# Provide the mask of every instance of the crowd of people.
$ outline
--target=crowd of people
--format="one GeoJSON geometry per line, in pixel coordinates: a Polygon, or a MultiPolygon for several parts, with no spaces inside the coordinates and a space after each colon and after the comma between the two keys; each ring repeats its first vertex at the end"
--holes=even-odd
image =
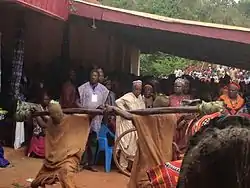
{"type": "Polygon", "coordinates": [[[204,66],[198,66],[190,67],[184,71],[180,70],[176,70],[175,74],[179,76],[180,75],[187,74],[193,77],[197,77],[205,81],[211,81],[212,78],[217,84],[219,82],[221,78],[223,78],[227,75],[234,81],[238,83],[243,82],[245,82],[247,85],[250,81],[250,72],[246,70],[239,69],[231,67],[223,66],[220,65],[204,64],[204,66]]]}
{"type": "MultiPolygon", "coordinates": [[[[97,146],[98,133],[103,125],[107,126],[117,137],[127,130],[134,127],[130,117],[126,117],[125,111],[158,107],[178,107],[184,105],[184,101],[196,99],[200,99],[207,102],[216,101],[223,101],[226,114],[235,115],[242,113],[250,114],[250,93],[249,72],[232,69],[227,70],[219,66],[214,73],[209,65],[208,70],[204,71],[202,75],[195,71],[191,71],[187,74],[183,71],[178,71],[164,79],[159,79],[152,77],[148,77],[136,76],[128,74],[111,74],[105,75],[102,68],[95,67],[89,73],[88,79],[83,80],[78,78],[82,76],[75,70],[71,68],[68,72],[67,78],[62,84],[60,95],[53,95],[46,85],[41,81],[34,87],[36,92],[37,97],[24,97],[40,105],[34,110],[39,111],[47,110],[51,100],[58,100],[62,108],[104,109],[105,106],[117,106],[112,109],[122,116],[107,115],[109,116],[96,115],[90,120],[90,130],[85,152],[82,158],[81,164],[83,169],[87,169],[95,172],[94,165],[97,146]],[[214,77],[219,76],[218,80],[214,77]]],[[[32,126],[32,133],[27,154],[30,157],[45,157],[45,133],[47,117],[34,117],[30,123],[32,126]]],[[[135,155],[137,148],[137,134],[131,134],[125,137],[120,145],[129,155],[135,155]]],[[[178,147],[179,153],[184,154],[187,149],[187,140],[181,131],[176,131],[173,139],[178,147]]],[[[120,165],[125,169],[129,170],[129,163],[121,153],[120,160],[120,165]]],[[[110,146],[114,144],[114,139],[108,136],[110,146]]],[[[178,156],[172,159],[180,159],[181,155],[178,156]]],[[[177,114],[178,119],[182,116],[177,114]]]]}
{"type": "MultiPolygon", "coordinates": [[[[167,79],[156,79],[152,77],[138,77],[131,75],[122,75],[125,77],[121,79],[117,77],[105,75],[103,69],[99,68],[94,68],[89,75],[89,80],[82,84],[77,83],[78,76],[75,70],[71,69],[68,74],[68,79],[62,86],[59,102],[63,108],[78,108],[78,107],[90,109],[103,108],[105,104],[118,107],[123,110],[133,110],[153,107],[154,102],[157,103],[156,96],[161,95],[165,96],[164,106],[169,106],[176,107],[181,106],[183,100],[200,99],[208,102],[210,101],[223,100],[230,114],[236,114],[240,111],[247,111],[249,103],[249,95],[250,87],[249,83],[241,82],[239,84],[232,79],[228,74],[221,77],[218,83],[213,79],[205,80],[198,77],[187,75],[178,75],[179,77],[170,74],[167,79]]],[[[33,136],[31,140],[30,149],[27,155],[44,157],[44,135],[42,127],[37,120],[33,120],[33,136]]],[[[125,131],[132,127],[132,122],[122,119],[124,118],[112,116],[105,120],[109,127],[118,136],[125,131]]],[[[103,116],[96,116],[91,122],[91,131],[88,144],[91,146],[95,145],[98,133],[103,120],[103,116]]],[[[36,100],[40,105],[40,110],[46,109],[49,100],[52,99],[45,87],[40,87],[40,97],[36,100]]],[[[128,153],[134,154],[136,150],[136,146],[132,147],[132,143],[138,138],[132,136],[124,141],[124,148],[129,149],[128,153]]],[[[83,164],[88,164],[88,167],[93,165],[94,159],[94,152],[88,149],[88,160],[83,164]]],[[[124,164],[124,168],[128,168],[126,162],[121,158],[121,164],[124,164]]]]}

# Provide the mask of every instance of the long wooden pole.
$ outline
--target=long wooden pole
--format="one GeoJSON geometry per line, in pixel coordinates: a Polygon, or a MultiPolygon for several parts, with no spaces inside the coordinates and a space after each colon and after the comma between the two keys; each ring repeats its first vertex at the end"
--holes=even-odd
{"type": "MultiPolygon", "coordinates": [[[[179,113],[194,113],[199,112],[199,110],[197,106],[189,106],[185,107],[168,107],[152,108],[136,110],[133,110],[127,111],[133,114],[140,115],[145,115],[160,114],[179,113]]],[[[68,114],[82,114],[99,115],[103,115],[104,113],[104,111],[100,109],[93,109],[75,108],[70,108],[66,109],[63,109],[63,113],[68,114]]],[[[41,112],[35,112],[34,111],[33,116],[42,116],[49,115],[49,113],[48,111],[45,111],[41,112]]]]}
{"type": "Polygon", "coordinates": [[[166,107],[152,108],[137,110],[135,110],[127,111],[133,114],[142,115],[160,114],[177,113],[194,113],[199,112],[199,108],[196,106],[188,106],[184,107],[166,107]]]}

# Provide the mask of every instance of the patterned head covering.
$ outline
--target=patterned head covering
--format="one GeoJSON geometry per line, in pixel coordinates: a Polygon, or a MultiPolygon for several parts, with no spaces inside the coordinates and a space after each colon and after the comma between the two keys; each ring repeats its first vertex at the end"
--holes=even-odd
{"type": "Polygon", "coordinates": [[[231,86],[232,85],[237,87],[239,91],[241,88],[239,84],[235,82],[232,82],[228,85],[231,86]]]}
{"type": "Polygon", "coordinates": [[[137,80],[132,82],[133,84],[133,86],[142,86],[142,81],[141,80],[137,80]]]}
{"type": "Polygon", "coordinates": [[[153,86],[149,84],[145,84],[147,85],[144,85],[145,90],[146,88],[150,88],[153,89],[153,86]]]}
{"type": "Polygon", "coordinates": [[[175,83],[181,83],[184,87],[185,83],[185,80],[181,78],[177,78],[175,81],[175,83]]]}

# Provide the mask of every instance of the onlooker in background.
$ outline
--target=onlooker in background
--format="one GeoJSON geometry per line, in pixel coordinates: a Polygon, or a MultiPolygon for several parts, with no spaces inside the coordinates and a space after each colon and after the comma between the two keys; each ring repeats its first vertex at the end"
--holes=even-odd
{"type": "Polygon", "coordinates": [[[98,68],[97,70],[99,74],[99,83],[104,84],[105,78],[104,72],[102,68],[98,68]]]}
{"type": "Polygon", "coordinates": [[[173,107],[177,107],[181,106],[182,101],[185,100],[189,100],[190,98],[191,97],[184,94],[185,80],[181,78],[179,78],[175,80],[174,87],[174,94],[170,95],[169,98],[169,106],[173,107]]]}
{"type": "Polygon", "coordinates": [[[154,95],[153,88],[150,84],[146,84],[143,88],[143,98],[147,109],[148,108],[152,108],[153,106],[154,98],[153,93],[154,95]]]}
{"type": "Polygon", "coordinates": [[[234,115],[238,113],[243,107],[245,103],[243,98],[239,95],[240,85],[236,83],[233,82],[229,84],[228,89],[228,95],[224,95],[220,96],[220,99],[225,103],[227,111],[231,114],[234,115]]]}
{"type": "MultiPolygon", "coordinates": [[[[143,99],[141,95],[142,89],[142,81],[138,80],[133,82],[133,86],[132,90],[133,91],[126,94],[120,98],[116,100],[117,107],[123,110],[130,110],[145,109],[145,104],[143,99]]],[[[121,145],[126,152],[128,154],[134,156],[137,149],[137,135],[136,133],[132,133],[127,136],[125,136],[120,145],[121,145]]],[[[125,119],[119,116],[117,116],[116,121],[116,137],[118,137],[123,133],[128,130],[132,128],[134,128],[134,126],[131,121],[125,119]]],[[[120,158],[120,162],[121,166],[125,169],[127,169],[129,164],[125,157],[123,153],[121,152],[120,158]]]]}
{"type": "MultiPolygon", "coordinates": [[[[84,108],[89,109],[93,109],[102,108],[107,100],[108,94],[109,94],[109,90],[103,85],[99,82],[99,72],[96,70],[92,70],[90,74],[90,81],[80,86],[78,89],[80,97],[80,105],[84,108]]],[[[91,122],[91,129],[87,145],[87,161],[84,165],[84,168],[92,171],[96,171],[93,167],[97,144],[96,145],[97,139],[97,135],[101,127],[101,123],[103,118],[103,116],[98,115],[93,118],[91,122]]]]}
{"type": "Polygon", "coordinates": [[[62,107],[63,108],[74,108],[78,107],[79,97],[78,91],[77,91],[75,83],[76,81],[76,74],[74,70],[70,70],[69,73],[68,79],[63,85],[61,94],[60,99],[60,104],[62,107]]]}
{"type": "MultiPolygon", "coordinates": [[[[42,157],[42,159],[45,155],[45,136],[44,127],[45,129],[44,120],[46,123],[46,119],[43,118],[45,117],[40,116],[42,117],[37,117],[32,119],[33,129],[33,135],[31,139],[27,155],[29,156],[27,157],[42,157]]],[[[35,110],[39,111],[43,111],[48,109],[47,108],[51,100],[48,94],[45,90],[41,90],[43,91],[40,91],[40,96],[37,101],[38,106],[37,107],[35,110]]]]}
{"type": "Polygon", "coordinates": [[[112,81],[108,79],[105,81],[105,85],[106,87],[109,91],[109,92],[106,103],[107,104],[111,106],[115,106],[116,95],[115,94],[112,90],[112,81]]]}

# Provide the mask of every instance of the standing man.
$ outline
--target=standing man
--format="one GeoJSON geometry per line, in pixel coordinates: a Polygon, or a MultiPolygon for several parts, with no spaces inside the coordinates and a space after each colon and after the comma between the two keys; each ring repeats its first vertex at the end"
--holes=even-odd
{"type": "Polygon", "coordinates": [[[104,84],[105,80],[105,77],[104,72],[102,68],[98,68],[97,70],[99,74],[99,83],[104,84]]]}
{"type": "MultiPolygon", "coordinates": [[[[102,107],[105,103],[107,99],[109,92],[109,90],[103,85],[99,83],[99,72],[96,70],[92,70],[90,74],[90,81],[80,86],[78,89],[80,97],[80,103],[81,107],[88,109],[96,109],[102,107]]],[[[95,142],[96,144],[97,135],[101,127],[101,123],[103,118],[103,116],[95,116],[92,120],[90,126],[91,128],[87,145],[87,155],[88,159],[86,164],[84,164],[84,168],[93,171],[97,171],[92,168],[96,151],[96,147],[95,147],[91,149],[91,146],[96,146],[95,142]]]]}
{"type": "Polygon", "coordinates": [[[60,99],[60,104],[62,108],[74,108],[78,107],[77,102],[79,98],[78,92],[75,84],[76,80],[76,74],[74,70],[73,69],[69,71],[68,79],[63,85],[61,94],[60,99]]]}
{"type": "MultiPolygon", "coordinates": [[[[141,96],[142,90],[142,81],[138,80],[133,82],[132,92],[130,92],[126,94],[120,98],[116,100],[116,104],[118,108],[125,111],[128,110],[133,110],[144,109],[146,108],[142,95],[141,96]]],[[[121,146],[124,151],[128,154],[133,156],[136,152],[137,148],[137,134],[135,133],[131,133],[131,134],[124,136],[124,137],[121,141],[121,146]]],[[[133,122],[123,118],[124,117],[117,116],[116,121],[116,137],[118,137],[124,132],[132,128],[134,128],[133,122]]],[[[129,163],[122,152],[121,151],[120,160],[120,164],[125,170],[129,167],[129,163]]]]}

